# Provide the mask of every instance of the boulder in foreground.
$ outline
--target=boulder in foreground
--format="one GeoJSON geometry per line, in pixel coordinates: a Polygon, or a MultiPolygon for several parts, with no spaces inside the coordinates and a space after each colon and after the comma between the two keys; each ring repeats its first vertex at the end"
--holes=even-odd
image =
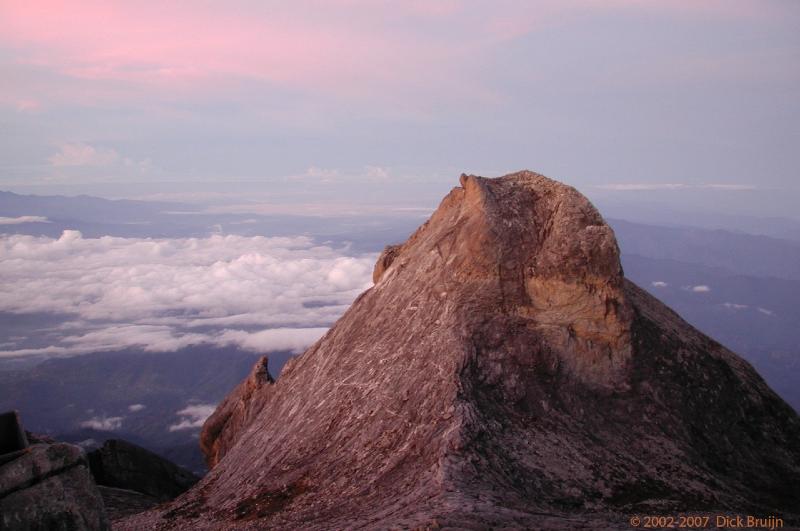
{"type": "Polygon", "coordinates": [[[0,531],[68,531],[79,530],[102,531],[110,529],[106,516],[102,499],[90,474],[85,454],[79,447],[64,443],[49,444],[34,444],[21,456],[0,466],[0,531]]]}

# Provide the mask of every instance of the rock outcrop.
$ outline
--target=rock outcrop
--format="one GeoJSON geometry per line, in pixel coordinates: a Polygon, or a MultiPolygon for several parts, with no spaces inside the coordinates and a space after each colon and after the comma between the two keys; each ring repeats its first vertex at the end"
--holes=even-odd
{"type": "Polygon", "coordinates": [[[176,497],[197,483],[199,478],[185,469],[150,451],[127,441],[115,439],[105,440],[102,447],[88,453],[88,458],[92,475],[98,485],[133,491],[146,495],[160,501],[167,501],[176,497]]]}
{"type": "Polygon", "coordinates": [[[724,511],[779,515],[791,523],[800,506],[800,419],[744,361],[698,331],[644,291],[624,279],[614,234],[592,205],[575,190],[529,171],[492,179],[464,175],[430,219],[403,244],[387,248],[375,266],[375,286],[363,293],[329,332],[301,356],[287,363],[277,384],[259,367],[220,407],[205,429],[203,447],[213,468],[199,484],[165,508],[132,517],[119,524],[122,529],[252,529],[525,528],[530,529],[627,528],[629,513],[668,514],[672,511],[724,511]]]}
{"type": "Polygon", "coordinates": [[[24,454],[29,446],[29,440],[26,432],[23,428],[17,411],[11,411],[0,414],[0,465],[7,462],[15,459],[24,454]]]}
{"type": "Polygon", "coordinates": [[[98,485],[98,489],[102,498],[108,518],[112,524],[112,529],[116,521],[134,514],[141,513],[156,506],[161,502],[158,498],[132,490],[98,485]]]}
{"type": "Polygon", "coordinates": [[[50,444],[33,444],[20,456],[0,466],[0,530],[13,531],[106,530],[110,529],[105,512],[103,502],[89,471],[85,454],[79,447],[64,443],[50,444]]]}
{"type": "Polygon", "coordinates": [[[268,371],[268,359],[265,355],[258,360],[245,380],[217,406],[216,411],[205,421],[200,437],[200,445],[209,468],[213,468],[239,438],[243,429],[251,424],[260,410],[271,395],[271,387],[275,382],[268,371]]]}

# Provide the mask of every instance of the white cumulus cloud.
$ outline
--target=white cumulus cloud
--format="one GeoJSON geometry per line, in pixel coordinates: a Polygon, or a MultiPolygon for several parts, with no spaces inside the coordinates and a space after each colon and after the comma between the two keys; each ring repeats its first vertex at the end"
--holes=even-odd
{"type": "Polygon", "coordinates": [[[146,408],[146,406],[142,404],[132,404],[128,406],[128,410],[132,412],[138,412],[146,408]]]}
{"type": "Polygon", "coordinates": [[[98,148],[82,142],[68,142],[60,145],[58,152],[51,156],[49,160],[52,166],[59,167],[82,166],[108,166],[117,163],[120,159],[119,155],[115,150],[106,148],[98,148]]]}
{"type": "Polygon", "coordinates": [[[176,414],[179,418],[178,422],[169,426],[168,430],[171,432],[175,431],[201,428],[206,419],[215,411],[216,406],[212,404],[196,404],[189,405],[185,408],[176,412],[176,414]]]}
{"type": "Polygon", "coordinates": [[[373,166],[367,165],[364,169],[365,176],[370,179],[381,180],[385,180],[390,178],[391,174],[390,170],[388,168],[380,166],[373,166]]]}
{"type": "Polygon", "coordinates": [[[308,346],[316,341],[326,333],[328,328],[279,328],[265,330],[251,333],[240,330],[227,330],[221,333],[215,341],[221,344],[235,344],[247,350],[258,352],[267,352],[279,350],[290,350],[296,353],[300,353],[308,346]]]}
{"type": "Polygon", "coordinates": [[[84,239],[80,232],[67,230],[58,239],[20,235],[0,235],[0,311],[15,313],[47,312],[67,316],[58,330],[59,341],[45,347],[0,351],[0,358],[27,355],[68,355],[133,347],[154,351],[172,351],[195,344],[235,345],[256,351],[285,350],[301,351],[320,337],[360,292],[370,286],[374,255],[346,256],[345,251],[318,245],[308,237],[252,237],[215,235],[206,238],[150,239],[108,237],[84,239]]]}
{"type": "Polygon", "coordinates": [[[697,285],[693,286],[690,285],[680,288],[686,291],[690,291],[696,293],[707,293],[711,291],[711,288],[707,285],[697,285]]]}
{"type": "Polygon", "coordinates": [[[668,283],[663,281],[654,281],[650,284],[654,287],[660,288],[667,287],[668,285],[668,283]]]}
{"type": "Polygon", "coordinates": [[[740,310],[747,309],[749,305],[735,303],[727,302],[723,303],[724,308],[735,310],[740,310]]]}
{"type": "Polygon", "coordinates": [[[80,423],[81,428],[82,427],[94,429],[100,431],[116,431],[121,428],[124,417],[117,417],[97,416],[80,423]]]}
{"type": "Polygon", "coordinates": [[[39,216],[21,216],[17,217],[0,217],[0,225],[13,225],[27,223],[50,223],[47,217],[39,216]]]}

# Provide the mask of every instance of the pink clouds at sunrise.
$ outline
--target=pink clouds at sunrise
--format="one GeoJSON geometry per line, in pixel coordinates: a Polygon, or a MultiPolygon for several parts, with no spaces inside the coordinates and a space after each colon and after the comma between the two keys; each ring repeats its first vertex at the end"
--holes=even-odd
{"type": "Polygon", "coordinates": [[[114,79],[138,82],[167,82],[228,75],[282,80],[302,78],[327,67],[334,56],[340,65],[359,58],[353,56],[359,49],[357,37],[330,27],[315,27],[311,24],[298,25],[282,18],[278,13],[268,13],[259,19],[228,12],[217,12],[200,3],[169,4],[165,3],[85,2],[80,4],[55,2],[35,4],[20,2],[6,3],[3,29],[4,39],[13,41],[22,48],[22,60],[35,65],[52,68],[73,77],[89,79],[114,79]]]}
{"type": "MultiPolygon", "coordinates": [[[[498,45],[527,34],[544,21],[557,22],[582,10],[641,8],[649,3],[636,0],[541,1],[537,2],[507,1],[483,3],[458,0],[397,2],[357,0],[316,0],[301,2],[160,2],[88,1],[77,2],[5,0],[0,6],[0,44],[14,51],[16,64],[84,83],[73,89],[44,90],[39,83],[21,75],[9,82],[3,100],[25,111],[41,104],[29,94],[38,92],[41,99],[81,100],[85,104],[111,97],[128,97],[140,90],[194,95],[229,89],[251,81],[279,88],[361,98],[428,93],[458,82],[463,100],[493,101],[498,95],[478,80],[498,45]]],[[[669,9],[680,10],[699,3],[680,1],[669,3],[669,9]]]]}
{"type": "Polygon", "coordinates": [[[423,3],[412,3],[401,8],[366,8],[359,2],[320,2],[287,8],[279,6],[245,4],[238,8],[220,9],[207,2],[8,2],[0,6],[0,41],[16,50],[18,63],[54,71],[69,78],[100,82],[117,81],[145,86],[193,86],[198,90],[249,80],[311,90],[354,91],[367,82],[397,83],[426,71],[430,77],[449,60],[457,48],[444,40],[437,43],[435,38],[424,41],[411,35],[413,28],[392,27],[391,20],[399,14],[407,17],[436,18],[449,11],[451,3],[429,8],[423,3]],[[330,7],[340,3],[345,9],[337,14],[330,7]]]}
{"type": "Polygon", "coordinates": [[[688,179],[680,162],[691,145],[707,173],[751,175],[768,171],[751,161],[777,161],[796,124],[789,99],[796,84],[797,21],[800,4],[773,0],[305,0],[152,1],[90,0],[0,0],[0,118],[15,131],[0,142],[1,182],[95,182],[130,179],[175,179],[304,175],[307,167],[331,168],[344,174],[369,166],[397,168],[407,164],[438,174],[451,166],[510,170],[536,159],[564,174],[564,161],[585,167],[593,175],[605,163],[609,182],[637,181],[656,166],[662,174],[652,179],[665,182],[688,179]],[[116,164],[55,165],[68,146],[82,153],[117,153],[116,164]],[[745,121],[749,130],[782,131],[758,149],[760,157],[743,158],[754,141],[737,125],[745,121]],[[616,154],[622,145],[642,161],[621,175],[616,154]],[[709,138],[721,139],[711,147],[698,147],[709,138]],[[652,151],[664,151],[654,164],[652,151]]]}

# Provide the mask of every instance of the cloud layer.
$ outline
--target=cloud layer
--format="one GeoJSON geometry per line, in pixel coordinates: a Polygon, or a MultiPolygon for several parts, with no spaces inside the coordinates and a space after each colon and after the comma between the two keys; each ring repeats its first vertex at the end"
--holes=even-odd
{"type": "Polygon", "coordinates": [[[40,312],[62,314],[67,317],[55,332],[60,340],[46,347],[6,349],[0,357],[36,354],[72,354],[136,347],[151,351],[172,351],[194,344],[232,345],[255,351],[289,350],[301,351],[321,336],[358,294],[369,286],[373,255],[345,256],[345,251],[317,245],[308,237],[281,238],[216,236],[200,239],[138,239],[107,237],[87,240],[78,231],[65,231],[59,239],[18,235],[0,237],[0,275],[6,280],[0,288],[0,311],[19,314],[40,312]]]}
{"type": "Polygon", "coordinates": [[[38,216],[20,216],[18,217],[0,217],[0,225],[14,225],[26,223],[51,223],[46,217],[38,216]]]}
{"type": "Polygon", "coordinates": [[[731,183],[613,183],[596,186],[598,188],[607,190],[624,191],[651,191],[674,190],[717,190],[740,191],[750,191],[758,189],[755,185],[731,183]]]}
{"type": "Polygon", "coordinates": [[[121,428],[124,417],[115,417],[97,416],[80,423],[80,427],[88,428],[100,431],[116,431],[121,428]]]}
{"type": "Polygon", "coordinates": [[[170,432],[177,431],[201,428],[206,419],[215,411],[216,406],[212,404],[193,404],[175,413],[180,418],[177,423],[170,425],[168,429],[170,432]]]}

